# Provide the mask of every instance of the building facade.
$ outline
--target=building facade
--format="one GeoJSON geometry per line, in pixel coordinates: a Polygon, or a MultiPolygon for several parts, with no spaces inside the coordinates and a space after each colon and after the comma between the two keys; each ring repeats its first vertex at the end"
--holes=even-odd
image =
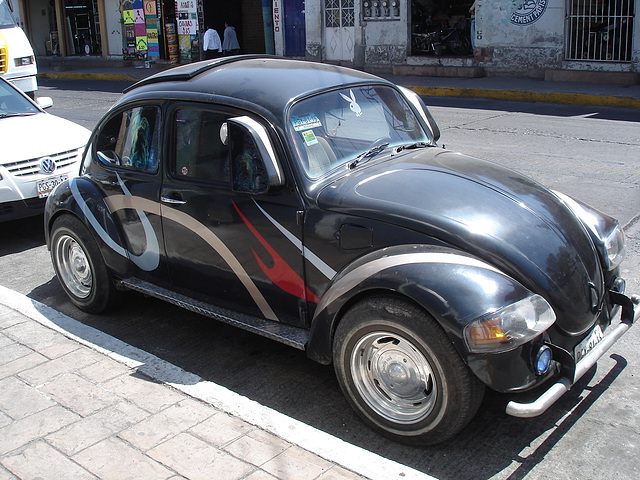
{"type": "Polygon", "coordinates": [[[631,75],[637,80],[640,69],[640,23],[635,19],[639,0],[467,0],[77,0],[11,0],[19,4],[21,21],[37,55],[88,56],[172,61],[182,63],[201,59],[200,40],[207,24],[217,29],[222,39],[226,21],[235,27],[243,53],[266,53],[347,65],[374,72],[423,73],[430,74],[513,75],[543,78],[550,72],[605,72],[631,75]]]}

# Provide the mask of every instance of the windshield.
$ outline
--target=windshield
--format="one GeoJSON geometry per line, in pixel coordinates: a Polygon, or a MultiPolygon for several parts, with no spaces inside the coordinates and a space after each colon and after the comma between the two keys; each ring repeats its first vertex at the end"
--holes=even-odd
{"type": "Polygon", "coordinates": [[[6,0],[0,0],[0,28],[15,27],[16,23],[11,14],[9,6],[6,0]]]}
{"type": "Polygon", "coordinates": [[[317,178],[338,166],[353,162],[358,156],[374,154],[388,146],[396,146],[419,142],[431,142],[430,138],[421,126],[414,113],[403,97],[393,88],[383,85],[350,87],[325,93],[302,100],[292,107],[289,118],[289,134],[296,149],[301,163],[307,175],[311,178],[317,178]]]}
{"type": "Polygon", "coordinates": [[[4,81],[0,81],[0,118],[10,116],[38,113],[40,110],[7,83],[4,81]]]}

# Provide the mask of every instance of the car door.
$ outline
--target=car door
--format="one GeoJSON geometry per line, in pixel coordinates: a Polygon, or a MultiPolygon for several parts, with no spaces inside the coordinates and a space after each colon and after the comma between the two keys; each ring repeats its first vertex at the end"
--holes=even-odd
{"type": "Polygon", "coordinates": [[[169,114],[169,142],[170,160],[161,193],[164,237],[171,280],[174,286],[199,299],[261,318],[300,325],[307,300],[314,297],[305,289],[301,247],[302,243],[301,202],[294,188],[284,188],[267,192],[251,183],[260,176],[260,160],[249,136],[234,146],[224,143],[221,134],[228,120],[242,114],[227,108],[184,103],[176,105],[169,114]]]}
{"type": "MultiPolygon", "coordinates": [[[[162,120],[160,104],[141,104],[114,112],[98,128],[89,153],[92,157],[88,173],[93,182],[101,189],[110,212],[115,219],[125,244],[118,246],[105,237],[103,239],[132,261],[137,269],[134,275],[146,280],[157,282],[166,280],[167,272],[164,254],[159,198],[160,187],[162,182],[160,136],[162,120]]],[[[100,236],[109,235],[103,229],[99,229],[100,236]]],[[[96,224],[103,224],[102,219],[96,219],[96,224]]]]}

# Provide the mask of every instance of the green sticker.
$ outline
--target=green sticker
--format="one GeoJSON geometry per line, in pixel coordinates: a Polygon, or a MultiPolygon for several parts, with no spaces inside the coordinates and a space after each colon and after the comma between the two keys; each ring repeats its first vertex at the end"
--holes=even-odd
{"type": "Polygon", "coordinates": [[[312,130],[309,130],[302,133],[304,139],[307,146],[311,146],[317,144],[318,142],[317,138],[312,130]]]}

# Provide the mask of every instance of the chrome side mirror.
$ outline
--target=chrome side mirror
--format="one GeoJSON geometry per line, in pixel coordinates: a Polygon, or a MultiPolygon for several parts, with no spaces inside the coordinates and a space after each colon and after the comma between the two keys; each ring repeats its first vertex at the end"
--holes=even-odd
{"type": "Polygon", "coordinates": [[[438,125],[425,104],[420,97],[420,96],[411,90],[405,87],[399,86],[401,91],[412,106],[417,109],[422,118],[429,128],[435,142],[440,138],[440,131],[438,125]]]}

